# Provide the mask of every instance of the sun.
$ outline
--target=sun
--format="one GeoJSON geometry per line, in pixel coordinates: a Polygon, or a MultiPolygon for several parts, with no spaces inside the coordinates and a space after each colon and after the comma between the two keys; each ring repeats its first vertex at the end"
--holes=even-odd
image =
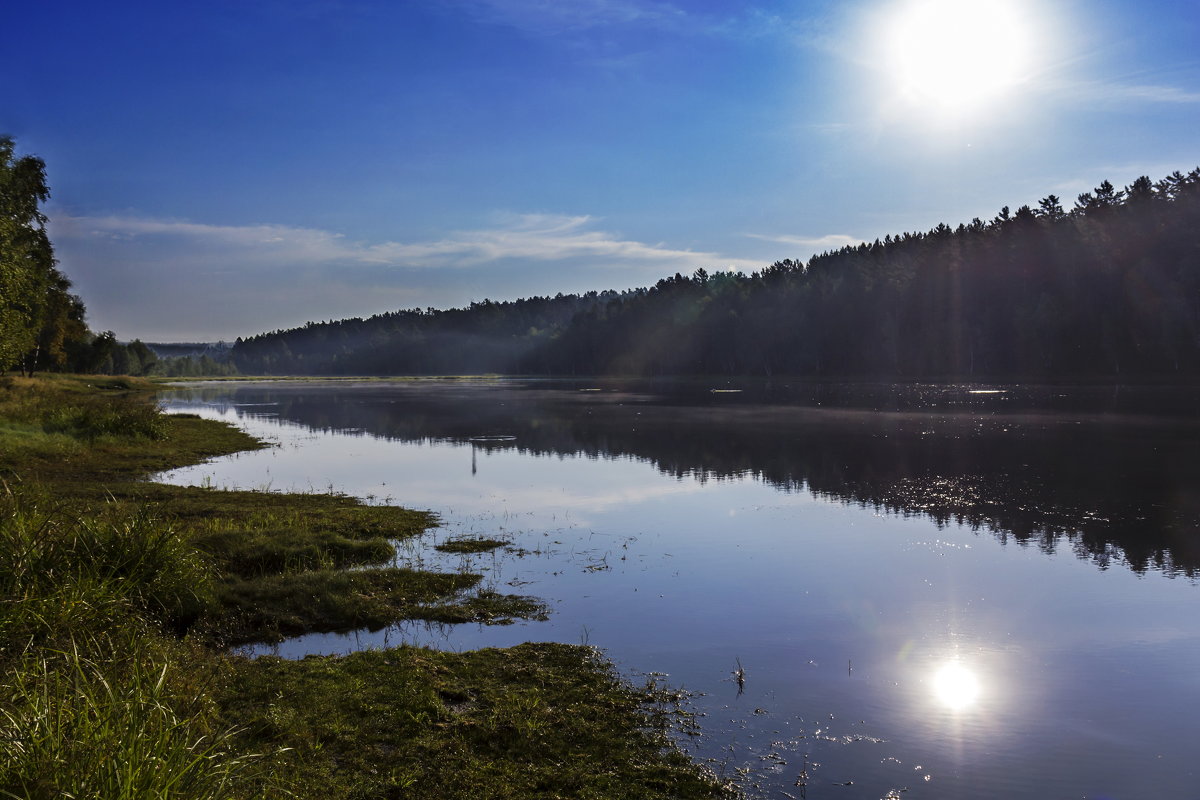
{"type": "Polygon", "coordinates": [[[911,0],[900,7],[886,25],[887,64],[906,98],[923,106],[946,112],[966,111],[990,104],[1019,85],[1028,73],[1032,52],[1032,36],[1027,12],[1014,0],[911,0]]]}
{"type": "Polygon", "coordinates": [[[945,706],[954,711],[964,711],[975,703],[980,694],[980,682],[973,672],[955,661],[946,664],[934,675],[932,685],[935,696],[945,706]]]}

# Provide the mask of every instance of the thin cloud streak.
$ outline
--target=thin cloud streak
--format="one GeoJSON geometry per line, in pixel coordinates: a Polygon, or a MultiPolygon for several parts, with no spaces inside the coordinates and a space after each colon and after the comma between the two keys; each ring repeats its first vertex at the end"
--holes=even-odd
{"type": "Polygon", "coordinates": [[[401,308],[431,305],[446,308],[489,297],[498,300],[537,295],[648,285],[670,273],[705,269],[758,269],[763,262],[632,240],[598,228],[593,217],[544,214],[510,216],[491,227],[453,232],[432,241],[367,243],[325,230],[274,224],[222,225],[128,216],[73,216],[53,213],[49,229],[63,267],[87,302],[90,322],[95,329],[119,329],[122,336],[153,341],[212,340],[301,325],[307,321],[362,316],[401,308]]]}
{"type": "Polygon", "coordinates": [[[1061,83],[1053,87],[1053,94],[1066,98],[1091,103],[1106,103],[1121,104],[1136,103],[1178,105],[1200,104],[1200,92],[1192,91],[1168,85],[1134,84],[1098,81],[1082,82],[1061,83]]]}
{"type": "Polygon", "coordinates": [[[650,0],[574,0],[568,3],[557,0],[456,0],[448,5],[478,23],[506,26],[530,35],[549,37],[600,32],[615,27],[641,28],[652,31],[683,36],[695,35],[744,40],[779,35],[792,37],[799,44],[808,44],[815,34],[813,20],[774,14],[755,7],[730,15],[707,12],[697,13],[673,3],[650,0]]]}
{"type": "Polygon", "coordinates": [[[1116,96],[1132,100],[1139,100],[1156,103],[1190,104],[1200,103],[1200,92],[1191,92],[1171,86],[1139,85],[1107,87],[1116,96]]]}
{"type": "Polygon", "coordinates": [[[860,238],[842,234],[832,234],[819,237],[806,237],[790,235],[773,235],[745,234],[749,238],[803,248],[810,248],[815,252],[821,252],[829,250],[837,250],[846,246],[855,246],[865,241],[860,238]]]}
{"type": "Polygon", "coordinates": [[[267,263],[312,266],[327,264],[356,264],[405,268],[445,268],[466,267],[510,259],[553,261],[576,259],[611,260],[618,267],[632,262],[644,264],[687,262],[753,268],[757,262],[721,256],[715,253],[671,248],[662,243],[652,244],[623,239],[610,232],[592,229],[593,217],[528,213],[510,218],[505,226],[456,232],[436,241],[408,243],[390,241],[376,244],[352,241],[340,234],[318,229],[268,224],[229,226],[122,216],[86,217],[57,216],[54,221],[55,235],[60,238],[133,243],[142,240],[177,239],[181,246],[199,245],[208,250],[234,251],[243,264],[267,263]]]}
{"type": "Polygon", "coordinates": [[[506,25],[528,33],[540,35],[555,35],[617,25],[642,25],[658,28],[674,28],[687,19],[687,13],[671,4],[658,2],[636,2],[632,0],[577,0],[567,3],[554,0],[460,0],[453,4],[479,22],[506,25]]]}

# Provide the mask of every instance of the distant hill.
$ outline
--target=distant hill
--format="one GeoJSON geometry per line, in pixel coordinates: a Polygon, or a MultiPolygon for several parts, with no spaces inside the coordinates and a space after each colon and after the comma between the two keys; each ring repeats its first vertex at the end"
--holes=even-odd
{"type": "Polygon", "coordinates": [[[952,228],[942,223],[926,233],[905,233],[815,256],[807,263],[784,259],[751,274],[697,271],[661,279],[653,287],[495,302],[486,300],[458,310],[404,310],[362,319],[317,323],[236,341],[231,356],[238,369],[251,374],[462,374],[471,373],[675,375],[687,374],[837,377],[995,379],[1167,377],[1200,377],[1200,168],[1154,181],[1144,176],[1120,191],[1106,181],[1066,210],[1054,195],[1012,212],[1007,206],[988,222],[977,218],[952,228]]]}

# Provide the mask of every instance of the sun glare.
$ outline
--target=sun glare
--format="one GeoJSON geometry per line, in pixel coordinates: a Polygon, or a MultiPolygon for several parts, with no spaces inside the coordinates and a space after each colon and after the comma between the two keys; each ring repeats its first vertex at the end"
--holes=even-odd
{"type": "Polygon", "coordinates": [[[934,694],[940,702],[951,710],[960,711],[967,709],[975,703],[980,693],[980,682],[974,673],[957,662],[952,662],[943,666],[935,675],[932,683],[934,694]]]}
{"type": "Polygon", "coordinates": [[[889,70],[893,72],[907,98],[924,106],[946,112],[961,112],[989,104],[1021,83],[1028,71],[1032,45],[1027,11],[1022,11],[1022,4],[1008,0],[911,0],[900,7],[887,27],[889,70]]]}

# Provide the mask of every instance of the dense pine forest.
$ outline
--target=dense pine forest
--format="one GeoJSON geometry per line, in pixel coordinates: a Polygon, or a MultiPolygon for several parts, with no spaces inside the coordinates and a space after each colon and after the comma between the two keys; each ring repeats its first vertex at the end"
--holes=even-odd
{"type": "Polygon", "coordinates": [[[237,341],[232,360],[243,373],[344,375],[497,373],[669,375],[674,374],[911,378],[984,378],[1194,376],[1200,373],[1200,169],[1154,181],[1145,176],[1119,191],[1108,181],[1080,196],[1068,211],[1053,194],[1034,207],[1005,208],[994,218],[893,236],[813,257],[808,263],[785,259],[752,274],[705,271],[669,277],[648,288],[478,303],[457,310],[404,310],[372,317],[317,323],[237,341]]]}

